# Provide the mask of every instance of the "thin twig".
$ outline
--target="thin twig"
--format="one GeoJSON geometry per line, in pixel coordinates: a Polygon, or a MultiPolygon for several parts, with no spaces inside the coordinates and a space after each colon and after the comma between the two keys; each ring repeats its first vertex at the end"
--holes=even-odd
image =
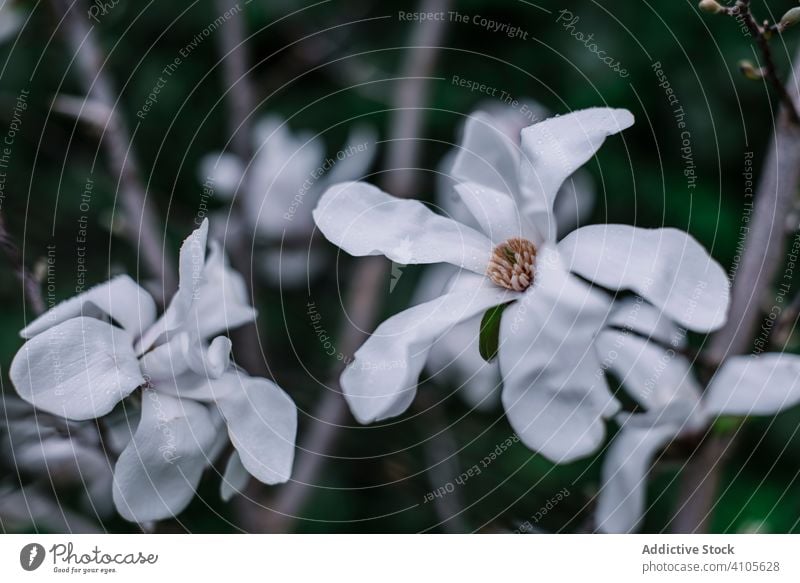
{"type": "Polygon", "coordinates": [[[27,268],[24,263],[21,252],[8,231],[2,214],[0,212],[0,248],[6,257],[22,286],[24,300],[26,301],[36,316],[41,315],[45,310],[45,303],[42,295],[40,283],[27,268]]]}
{"type": "Polygon", "coordinates": [[[770,43],[771,34],[783,32],[782,24],[759,24],[752,12],[750,0],[737,0],[734,6],[728,7],[721,7],[722,12],[741,20],[756,41],[763,61],[762,74],[773,87],[776,92],[792,123],[800,126],[800,114],[783,81],[778,73],[770,43]]]}
{"type": "MultiPolygon", "coordinates": [[[[384,189],[399,197],[407,197],[413,194],[420,143],[418,139],[423,122],[428,95],[428,80],[434,69],[439,48],[446,30],[446,21],[429,21],[416,24],[401,75],[400,87],[395,95],[387,157],[389,171],[383,184],[384,189]]],[[[313,422],[299,450],[291,482],[279,490],[272,504],[272,513],[268,518],[269,530],[275,532],[288,532],[313,492],[316,480],[326,460],[330,456],[341,426],[347,419],[347,408],[337,381],[343,369],[339,365],[333,372],[334,379],[312,415],[313,422]]],[[[351,279],[352,289],[347,302],[348,323],[341,335],[340,351],[350,357],[365,340],[363,331],[373,328],[381,303],[380,295],[389,274],[388,263],[380,257],[361,259],[351,279]]],[[[451,0],[422,0],[420,11],[427,13],[447,11],[451,0]]]]}
{"type": "MultiPolygon", "coordinates": [[[[792,116],[790,107],[782,106],[777,117],[769,151],[766,157],[756,195],[753,214],[740,265],[734,279],[729,316],[726,325],[712,337],[706,356],[718,366],[730,355],[743,354],[751,350],[754,331],[763,318],[762,301],[770,292],[777,272],[785,257],[785,218],[790,211],[800,183],[800,129],[791,120],[792,116]]],[[[682,533],[707,531],[715,502],[717,488],[725,461],[733,448],[736,432],[711,435],[685,466],[681,490],[680,504],[672,523],[672,530],[682,533]]],[[[800,50],[795,56],[792,74],[789,84],[793,104],[800,104],[800,50]]]]}
{"type": "Polygon", "coordinates": [[[142,182],[138,162],[132,150],[132,140],[127,125],[117,109],[118,104],[113,85],[103,69],[106,61],[94,34],[94,27],[88,25],[83,15],[87,13],[84,0],[50,0],[61,21],[59,27],[74,57],[79,75],[88,99],[92,100],[108,112],[108,122],[101,137],[101,142],[106,151],[110,165],[117,177],[126,221],[125,234],[132,246],[140,252],[146,271],[160,283],[165,298],[174,291],[176,284],[174,272],[169,254],[164,253],[164,233],[153,207],[147,204],[147,192],[142,182]]]}

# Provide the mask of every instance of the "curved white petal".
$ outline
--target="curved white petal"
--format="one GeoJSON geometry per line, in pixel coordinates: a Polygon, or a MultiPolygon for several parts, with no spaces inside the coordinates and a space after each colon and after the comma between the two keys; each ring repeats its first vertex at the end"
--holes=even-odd
{"type": "MultiPolygon", "coordinates": [[[[415,394],[419,375],[427,359],[431,347],[436,339],[456,324],[481,314],[491,307],[510,301],[520,295],[496,287],[485,278],[470,274],[462,279],[457,289],[428,302],[414,306],[384,321],[355,354],[355,359],[345,370],[340,379],[341,386],[351,410],[358,421],[365,424],[401,414],[410,404],[415,394]],[[466,284],[471,278],[472,286],[466,284]]],[[[479,329],[474,332],[477,338],[479,329]]]]}
{"type": "Polygon", "coordinates": [[[120,275],[85,292],[60,303],[40,316],[20,332],[20,336],[27,339],[69,319],[79,316],[98,318],[109,317],[116,321],[134,338],[138,337],[144,329],[150,326],[155,321],[156,313],[155,303],[151,296],[127,275],[120,275]]]}
{"type": "Polygon", "coordinates": [[[596,525],[599,530],[610,533],[630,533],[636,530],[645,514],[647,477],[655,455],[680,432],[680,426],[664,425],[648,428],[641,428],[624,426],[612,442],[604,460],[602,468],[602,486],[599,492],[596,513],[596,525]]]}
{"type": "Polygon", "coordinates": [[[141,419],[133,439],[119,457],[114,472],[113,496],[118,512],[127,520],[140,523],[168,518],[181,512],[191,501],[204,470],[211,461],[207,456],[208,450],[216,440],[217,431],[207,407],[194,401],[178,399],[147,389],[143,394],[141,419]]]}
{"type": "Polygon", "coordinates": [[[676,400],[684,401],[689,408],[699,408],[701,389],[693,374],[690,362],[673,348],[665,348],[627,331],[607,330],[599,335],[596,346],[604,369],[610,369],[619,379],[633,398],[648,410],[661,408],[676,400]]]}
{"type": "Polygon", "coordinates": [[[591,108],[551,118],[523,129],[521,135],[522,156],[520,170],[521,211],[532,220],[536,217],[538,227],[551,241],[555,239],[556,231],[553,216],[553,207],[556,196],[564,181],[580,167],[592,158],[608,136],[615,134],[631,126],[634,121],[633,115],[625,109],[591,108]]]}
{"type": "Polygon", "coordinates": [[[625,297],[614,302],[614,308],[608,320],[608,326],[631,331],[650,339],[656,340],[664,345],[675,347],[685,347],[687,343],[687,335],[685,329],[680,328],[660,310],[639,296],[625,297]]]}
{"type": "Polygon", "coordinates": [[[220,495],[223,501],[227,502],[234,496],[244,491],[250,479],[250,475],[242,463],[238,452],[234,450],[231,454],[226,464],[225,470],[220,487],[220,495]]]}
{"type": "Polygon", "coordinates": [[[391,260],[403,264],[449,263],[479,273],[485,272],[493,247],[489,239],[473,229],[436,214],[418,201],[397,199],[366,183],[340,183],[326,190],[314,212],[314,219],[326,238],[350,254],[355,256],[384,255],[391,260]]]}
{"type": "Polygon", "coordinates": [[[566,237],[558,246],[570,270],[604,287],[612,289],[631,289],[662,310],[677,323],[692,330],[706,332],[719,328],[726,321],[729,299],[729,282],[723,269],[694,238],[677,229],[645,229],[622,225],[593,225],[578,229],[566,237]]]}
{"type": "Polygon", "coordinates": [[[203,275],[204,282],[197,290],[188,319],[191,327],[201,339],[208,339],[255,320],[257,312],[249,303],[250,297],[243,276],[231,268],[221,247],[216,241],[211,241],[209,254],[204,266],[203,275]]]}
{"type": "Polygon", "coordinates": [[[604,418],[614,414],[619,406],[606,387],[593,345],[610,309],[609,299],[564,270],[553,250],[545,249],[539,256],[533,287],[526,291],[521,299],[503,313],[500,330],[499,362],[504,381],[502,401],[510,423],[525,444],[555,462],[566,462],[588,455],[601,445],[604,437],[604,418]]]}
{"type": "Polygon", "coordinates": [[[501,380],[498,361],[486,362],[479,352],[479,335],[481,316],[479,315],[455,325],[435,341],[431,348],[426,367],[432,379],[444,379],[457,387],[459,395],[472,407],[482,410],[492,410],[499,404],[501,380]]]}
{"type": "Polygon", "coordinates": [[[77,420],[93,419],[109,413],[117,403],[145,382],[133,349],[133,342],[128,332],[93,318],[78,317],[68,320],[43,332],[25,343],[13,360],[8,373],[19,395],[34,406],[55,415],[77,420]]]}
{"type": "Polygon", "coordinates": [[[199,179],[200,183],[211,188],[216,196],[223,200],[231,200],[243,181],[245,170],[244,165],[238,156],[230,153],[220,152],[206,155],[201,158],[199,165],[199,179]]]}
{"type": "Polygon", "coordinates": [[[512,238],[525,238],[538,245],[543,242],[542,238],[535,229],[519,212],[513,198],[497,190],[474,183],[462,183],[453,187],[467,207],[482,231],[493,243],[498,244],[512,238]]]}
{"type": "Polygon", "coordinates": [[[497,120],[488,114],[479,111],[470,115],[464,126],[464,133],[452,169],[452,175],[458,182],[470,182],[512,197],[518,192],[518,172],[520,156],[519,143],[510,137],[501,129],[497,127],[497,120]]]}
{"type": "Polygon", "coordinates": [[[263,483],[272,484],[286,482],[290,477],[293,464],[297,423],[297,413],[295,404],[287,394],[274,383],[265,379],[238,375],[241,386],[241,390],[229,394],[217,400],[217,405],[226,422],[231,442],[240,456],[241,462],[248,472],[263,483]]]}
{"type": "Polygon", "coordinates": [[[710,382],[704,401],[708,411],[715,415],[773,415],[800,403],[800,356],[783,353],[768,353],[759,355],[737,356],[728,358],[710,382]]]}

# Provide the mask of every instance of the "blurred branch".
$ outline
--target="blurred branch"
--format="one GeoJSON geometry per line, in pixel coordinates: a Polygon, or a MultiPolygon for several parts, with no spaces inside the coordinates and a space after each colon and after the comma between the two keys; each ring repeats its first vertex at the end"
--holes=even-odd
{"type": "MultiPolygon", "coordinates": [[[[415,182],[414,169],[419,158],[420,134],[428,98],[428,79],[434,70],[439,48],[446,32],[446,21],[427,21],[415,24],[402,72],[400,86],[394,96],[387,160],[388,171],[383,185],[384,189],[399,197],[408,197],[413,193],[415,182]]],[[[341,426],[347,418],[347,408],[338,382],[343,367],[337,366],[333,373],[334,379],[311,416],[313,423],[299,449],[292,480],[278,491],[272,505],[272,513],[265,518],[268,530],[276,532],[289,531],[313,491],[317,477],[334,446],[341,426]]],[[[351,291],[345,304],[349,323],[341,334],[341,353],[351,356],[366,339],[364,331],[373,328],[381,305],[380,295],[389,275],[388,264],[384,258],[374,257],[360,260],[351,278],[351,291]]],[[[447,11],[451,0],[422,0],[419,10],[423,12],[447,11]]]]}
{"type": "MultiPolygon", "coordinates": [[[[458,477],[461,472],[458,461],[458,446],[442,413],[428,393],[420,392],[417,397],[419,413],[424,413],[425,423],[423,424],[429,433],[429,437],[423,437],[423,447],[427,466],[426,473],[431,491],[435,491],[458,477]]],[[[445,533],[460,534],[471,532],[461,513],[463,508],[460,492],[457,488],[445,496],[434,497],[434,509],[439,519],[439,525],[445,533]]]]}
{"type": "Polygon", "coordinates": [[[101,143],[105,149],[111,166],[118,179],[122,206],[125,212],[126,224],[125,233],[131,244],[140,254],[146,269],[161,285],[165,296],[171,293],[176,287],[174,272],[169,256],[164,253],[164,240],[163,231],[153,208],[146,204],[147,192],[142,182],[138,163],[131,149],[132,143],[130,132],[117,109],[116,93],[103,68],[105,59],[94,34],[94,27],[88,25],[84,17],[87,11],[83,0],[50,0],[60,20],[59,27],[72,53],[84,89],[93,108],[108,112],[108,119],[101,136],[101,143]]]}
{"type": "MultiPolygon", "coordinates": [[[[734,278],[729,316],[727,324],[712,337],[706,356],[718,367],[727,356],[746,353],[751,351],[753,334],[763,318],[762,301],[771,291],[776,274],[785,259],[785,220],[790,211],[800,183],[800,128],[792,122],[792,108],[782,105],[777,117],[773,134],[756,193],[753,213],[740,264],[734,278]]],[[[733,448],[736,431],[721,435],[715,434],[708,437],[684,468],[680,504],[672,524],[674,532],[706,532],[715,503],[717,488],[725,460],[733,448]]],[[[789,85],[793,107],[800,103],[800,50],[796,55],[789,85]]]]}
{"type": "Polygon", "coordinates": [[[0,213],[0,248],[6,257],[17,277],[22,285],[23,297],[30,307],[34,314],[38,316],[45,311],[45,303],[42,295],[40,283],[27,268],[23,260],[22,254],[7,229],[5,223],[2,213],[0,213]]]}
{"type": "MultiPolygon", "coordinates": [[[[252,114],[255,108],[256,99],[248,65],[246,43],[246,23],[245,12],[237,0],[216,0],[216,7],[219,14],[231,14],[225,29],[217,35],[219,53],[226,99],[228,130],[231,142],[231,150],[247,168],[253,156],[252,139],[252,114]]],[[[228,246],[229,254],[234,268],[244,277],[246,286],[249,291],[251,304],[256,306],[252,259],[255,231],[241,203],[242,196],[235,196],[233,206],[234,217],[240,227],[233,230],[237,234],[228,246]]],[[[265,356],[264,340],[258,334],[257,323],[251,322],[232,333],[237,359],[249,374],[266,377],[270,372],[265,356]]],[[[247,189],[248,171],[240,188],[247,189]]]]}

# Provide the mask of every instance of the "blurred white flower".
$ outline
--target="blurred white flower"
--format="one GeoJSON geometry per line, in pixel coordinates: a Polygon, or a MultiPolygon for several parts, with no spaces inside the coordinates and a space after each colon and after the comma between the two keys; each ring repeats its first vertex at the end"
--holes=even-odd
{"type": "MultiPolygon", "coordinates": [[[[254,157],[250,165],[229,153],[211,153],[202,158],[199,171],[201,182],[210,181],[218,195],[228,200],[237,195],[249,222],[244,232],[255,233],[258,247],[267,246],[272,247],[262,253],[259,270],[268,281],[290,287],[300,285],[320,270],[324,262],[308,247],[314,227],[311,213],[323,191],[333,183],[363,178],[374,158],[376,135],[367,126],[356,126],[349,136],[345,146],[330,157],[326,157],[324,141],[310,132],[292,134],[287,122],[276,116],[269,116],[254,127],[254,157]],[[283,248],[279,248],[283,238],[283,248]]],[[[214,229],[220,229],[228,223],[225,213],[215,220],[214,229]]]]}
{"type": "Polygon", "coordinates": [[[11,0],[4,0],[0,6],[0,44],[12,39],[15,37],[25,22],[26,15],[22,8],[16,3],[11,2],[11,0]]]}
{"type": "Polygon", "coordinates": [[[635,290],[683,325],[698,331],[712,330],[724,323],[729,284],[722,269],[693,238],[676,229],[641,229],[623,225],[584,226],[557,243],[553,202],[564,181],[593,156],[608,136],[631,126],[634,117],[626,110],[595,108],[558,116],[522,130],[521,150],[481,115],[468,120],[464,140],[476,149],[460,151],[453,172],[463,181],[455,187],[481,231],[434,213],[418,201],[397,199],[366,183],[345,183],[329,188],[313,213],[317,224],[326,238],[354,256],[383,255],[393,261],[421,264],[448,263],[463,269],[437,299],[413,307],[385,321],[363,345],[340,379],[344,394],[356,418],[363,424],[399,415],[408,408],[415,394],[419,375],[435,340],[454,326],[510,301],[499,323],[499,364],[503,379],[502,401],[510,423],[524,443],[557,463],[589,455],[604,441],[604,420],[620,408],[602,380],[600,364],[592,345],[610,310],[611,298],[583,280],[611,290],[635,290]],[[400,258],[391,253],[405,237],[412,241],[411,250],[400,258]]]}
{"type": "Polygon", "coordinates": [[[270,380],[250,377],[230,364],[231,341],[221,333],[253,320],[257,314],[247,303],[247,294],[241,276],[229,268],[220,247],[212,243],[210,253],[206,256],[208,222],[204,223],[184,241],[180,251],[179,288],[163,315],[157,320],[154,299],[128,276],[120,276],[60,304],[38,318],[20,333],[27,340],[13,360],[9,374],[19,395],[38,409],[73,420],[93,419],[109,414],[120,401],[138,389],[141,400],[138,428],[120,440],[127,442],[114,468],[113,496],[118,512],[128,520],[143,522],[162,519],[179,513],[189,503],[203,473],[230,440],[236,450],[224,478],[223,494],[229,497],[232,486],[241,487],[242,468],[267,485],[288,480],[292,468],[296,427],[296,409],[290,398],[270,380]]]}
{"type": "MultiPolygon", "coordinates": [[[[491,410],[500,404],[501,376],[498,361],[487,362],[481,355],[475,330],[479,329],[481,317],[477,316],[454,326],[434,342],[426,365],[433,377],[456,385],[459,394],[471,407],[481,410],[491,410]]],[[[556,196],[553,210],[560,239],[586,219],[593,209],[595,198],[594,186],[588,172],[579,169],[563,183],[556,196]]],[[[533,100],[523,99],[515,106],[493,101],[484,102],[470,117],[481,117],[519,148],[522,129],[548,117],[547,110],[533,100]]],[[[453,169],[460,150],[477,151],[481,146],[463,141],[446,155],[438,171],[436,200],[443,214],[475,229],[481,228],[454,188],[462,177],[454,174],[453,169]]],[[[439,264],[425,270],[414,296],[415,304],[429,301],[441,295],[452,277],[458,272],[458,267],[446,264],[439,264]]],[[[513,157],[502,165],[519,166],[518,150],[501,150],[500,155],[513,157]]],[[[464,137],[473,139],[480,136],[474,132],[470,132],[464,137]]]]}
{"type": "Polygon", "coordinates": [[[622,428],[610,445],[604,461],[596,516],[598,529],[608,532],[631,532],[636,530],[645,513],[647,476],[654,459],[675,438],[704,431],[715,418],[722,415],[739,416],[772,415],[800,403],[800,356],[780,353],[729,357],[714,375],[704,393],[692,370],[692,363],[680,352],[685,344],[685,333],[640,298],[620,302],[609,322],[610,327],[598,336],[597,349],[611,371],[619,378],[630,394],[643,409],[643,413],[621,414],[617,417],[622,428]]]}

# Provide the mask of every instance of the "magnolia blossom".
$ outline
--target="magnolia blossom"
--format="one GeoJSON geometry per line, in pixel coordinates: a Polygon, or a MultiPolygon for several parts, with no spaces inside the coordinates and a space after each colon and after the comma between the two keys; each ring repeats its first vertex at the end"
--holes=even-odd
{"type": "Polygon", "coordinates": [[[222,488],[224,498],[242,488],[249,474],[269,485],[285,481],[291,476],[296,428],[296,409],[290,398],[270,380],[249,377],[230,363],[231,341],[221,333],[253,320],[257,314],[248,304],[243,279],[229,268],[220,247],[212,243],[206,256],[208,222],[204,223],[185,240],[180,252],[180,286],[163,315],[157,319],[154,299],[128,276],[119,276],[53,308],[20,332],[27,340],[12,362],[9,374],[19,395],[40,410],[75,421],[106,417],[122,400],[125,413],[133,409],[139,413],[138,427],[128,426],[128,440],[114,467],[113,497],[117,510],[128,520],[140,522],[162,519],[179,513],[191,500],[203,472],[230,442],[235,450],[228,461],[222,488]],[[136,399],[123,401],[134,394],[136,399]]]}
{"type": "MultiPolygon", "coordinates": [[[[323,140],[309,132],[293,134],[284,120],[272,115],[258,123],[254,129],[253,145],[256,153],[250,165],[232,153],[214,153],[203,157],[200,166],[200,178],[204,182],[210,179],[216,193],[227,199],[237,195],[250,223],[243,227],[257,235],[257,244],[284,245],[282,249],[266,251],[260,269],[269,280],[290,286],[301,284],[324,264],[322,260],[307,247],[313,230],[312,210],[324,189],[336,182],[363,178],[375,155],[375,134],[369,129],[359,125],[352,131],[344,148],[327,158],[323,140]]],[[[227,213],[220,213],[214,227],[227,234],[235,233],[227,219],[227,213]]]]}
{"type": "Polygon", "coordinates": [[[693,373],[691,362],[680,352],[685,343],[685,333],[642,299],[631,299],[619,305],[609,322],[611,327],[599,334],[597,347],[607,365],[645,412],[619,415],[620,431],[611,444],[604,461],[596,516],[598,529],[608,532],[630,532],[636,530],[645,513],[647,476],[651,465],[660,451],[676,438],[703,432],[717,416],[769,416],[800,403],[800,356],[780,353],[730,357],[717,370],[704,393],[693,373]]]}
{"type": "MultiPolygon", "coordinates": [[[[479,329],[481,317],[476,316],[455,326],[436,340],[429,354],[427,368],[435,379],[443,379],[458,386],[459,395],[472,407],[481,410],[493,410],[500,402],[501,375],[497,360],[488,362],[481,356],[475,330],[479,329]]],[[[547,118],[547,112],[542,106],[529,99],[524,99],[515,107],[494,101],[483,103],[470,117],[482,119],[514,144],[516,150],[502,150],[501,155],[514,157],[504,163],[518,167],[518,151],[521,131],[533,122],[547,118]]],[[[562,238],[584,220],[593,208],[595,196],[592,180],[585,170],[578,170],[562,185],[555,199],[553,211],[557,225],[558,236],[562,238]]],[[[460,180],[469,178],[458,176],[453,170],[460,150],[479,151],[480,145],[462,140],[459,146],[447,154],[439,168],[436,201],[443,214],[477,230],[481,228],[454,188],[460,180]]],[[[440,296],[459,269],[449,264],[437,264],[425,271],[414,296],[414,303],[423,303],[440,296]]],[[[469,132],[463,137],[473,139],[481,137],[474,132],[469,132]]]]}
{"type": "Polygon", "coordinates": [[[336,184],[324,194],[313,214],[318,226],[329,240],[354,256],[381,255],[401,264],[447,263],[462,269],[439,298],[413,307],[383,322],[359,350],[341,378],[342,390],[357,420],[367,423],[400,415],[414,399],[419,375],[437,338],[454,326],[507,303],[499,324],[499,365],[503,379],[502,402],[511,425],[526,445],[558,463],[589,455],[604,441],[604,419],[618,412],[619,405],[605,385],[593,342],[611,307],[611,297],[598,288],[636,291],[685,327],[700,331],[712,330],[724,322],[729,286],[723,270],[694,239],[676,229],[643,229],[622,225],[584,226],[557,243],[553,202],[564,181],[593,156],[607,137],[632,125],[633,117],[627,110],[595,108],[558,116],[522,130],[520,149],[480,115],[467,121],[464,140],[475,149],[460,151],[453,172],[462,181],[455,188],[480,228],[476,229],[435,213],[418,201],[397,199],[364,182],[336,184]]]}

